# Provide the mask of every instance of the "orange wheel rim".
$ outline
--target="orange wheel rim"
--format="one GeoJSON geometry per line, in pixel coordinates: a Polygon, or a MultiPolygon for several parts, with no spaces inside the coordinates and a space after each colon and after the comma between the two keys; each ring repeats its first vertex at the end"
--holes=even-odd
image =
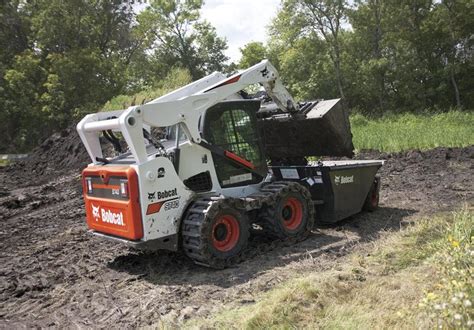
{"type": "Polygon", "coordinates": [[[226,214],[219,216],[213,226],[212,231],[212,243],[214,248],[219,251],[224,252],[228,251],[236,246],[240,236],[240,231],[239,224],[237,220],[234,216],[226,214]]]}
{"type": "Polygon", "coordinates": [[[286,201],[282,209],[283,226],[289,230],[294,230],[298,228],[301,224],[303,220],[303,206],[300,200],[293,197],[289,197],[286,201]]]}

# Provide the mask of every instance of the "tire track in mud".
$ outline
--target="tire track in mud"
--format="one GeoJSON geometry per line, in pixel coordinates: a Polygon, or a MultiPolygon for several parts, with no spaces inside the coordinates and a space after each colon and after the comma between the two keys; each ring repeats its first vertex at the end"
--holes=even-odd
{"type": "Polygon", "coordinates": [[[268,290],[278,283],[310,268],[329,269],[362,243],[377,239],[384,232],[397,230],[420,215],[455,208],[463,202],[472,204],[474,187],[473,179],[474,147],[464,148],[440,148],[423,152],[416,151],[394,154],[367,152],[360,154],[358,158],[382,158],[388,160],[381,170],[382,182],[381,208],[373,213],[362,213],[331,227],[317,227],[309,238],[297,245],[274,250],[246,261],[233,268],[222,270],[214,270],[196,266],[181,253],[161,252],[138,252],[117,244],[90,236],[85,226],[83,205],[77,170],[40,185],[17,187],[17,175],[10,175],[11,171],[0,170],[0,219],[2,226],[0,232],[0,327],[24,326],[28,327],[65,326],[141,326],[156,323],[163,318],[179,323],[190,317],[210,315],[226,304],[250,304],[260,292],[268,290]]]}

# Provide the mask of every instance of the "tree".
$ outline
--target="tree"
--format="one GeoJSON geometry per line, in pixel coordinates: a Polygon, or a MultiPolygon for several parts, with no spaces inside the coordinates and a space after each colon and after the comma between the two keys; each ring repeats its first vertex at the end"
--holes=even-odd
{"type": "Polygon", "coordinates": [[[345,99],[343,84],[343,77],[341,67],[341,56],[342,52],[341,37],[341,25],[345,16],[346,4],[344,0],[296,0],[295,15],[301,15],[306,18],[309,27],[322,36],[323,40],[327,43],[330,57],[334,67],[338,89],[341,98],[345,99]]]}
{"type": "Polygon", "coordinates": [[[54,131],[70,125],[85,113],[98,110],[106,101],[126,88],[127,77],[124,73],[136,48],[131,30],[133,15],[131,3],[119,1],[93,0],[73,0],[69,1],[51,0],[39,0],[35,1],[12,1],[7,4],[2,3],[2,22],[9,23],[0,33],[0,41],[6,52],[2,48],[0,71],[1,75],[0,102],[2,126],[4,132],[2,144],[4,150],[26,151],[54,131]]]}
{"type": "Polygon", "coordinates": [[[281,9],[272,23],[269,28],[270,37],[267,52],[268,57],[280,72],[282,78],[291,92],[296,98],[303,99],[330,98],[339,96],[339,91],[333,63],[329,54],[329,49],[328,45],[314,29],[305,16],[298,14],[297,10],[298,4],[296,1],[285,1],[281,9]]]}
{"type": "Polygon", "coordinates": [[[351,54],[352,62],[357,68],[352,71],[352,77],[356,76],[359,83],[355,88],[360,90],[359,98],[363,98],[366,100],[364,108],[368,108],[370,104],[377,104],[381,113],[387,108],[386,76],[388,68],[388,60],[383,56],[386,49],[384,43],[384,36],[388,27],[384,25],[384,19],[387,14],[387,6],[385,2],[380,0],[369,0],[367,1],[357,1],[357,10],[350,11],[349,16],[349,20],[352,26],[354,33],[347,48],[351,54]]]}
{"type": "Polygon", "coordinates": [[[0,123],[2,130],[2,142],[0,145],[3,153],[14,150],[22,151],[27,150],[29,146],[34,145],[43,137],[42,132],[50,127],[47,123],[42,122],[44,118],[39,105],[38,100],[43,91],[43,86],[47,73],[41,65],[41,61],[32,51],[25,51],[20,55],[16,55],[10,68],[6,70],[3,78],[4,82],[4,88],[1,97],[2,114],[7,118],[0,123]]]}
{"type": "Polygon", "coordinates": [[[139,25],[137,33],[146,41],[148,47],[153,53],[156,62],[161,65],[159,71],[163,70],[162,75],[166,75],[166,70],[174,66],[182,66],[189,70],[194,80],[214,70],[222,70],[225,62],[228,58],[223,54],[227,47],[225,39],[218,37],[214,28],[207,22],[200,20],[199,11],[203,5],[203,0],[154,0],[137,18],[139,25]]]}
{"type": "Polygon", "coordinates": [[[239,49],[242,56],[238,64],[239,68],[244,69],[254,65],[258,63],[267,57],[267,51],[265,47],[262,42],[250,42],[243,47],[239,49]]]}
{"type": "Polygon", "coordinates": [[[1,48],[0,57],[0,73],[2,73],[4,68],[12,63],[15,55],[16,55],[27,49],[29,44],[28,40],[29,22],[28,18],[23,15],[20,6],[20,0],[14,1],[2,1],[0,4],[0,50],[1,48]]]}
{"type": "Polygon", "coordinates": [[[451,96],[447,99],[452,99],[457,107],[463,107],[463,95],[468,96],[472,90],[473,79],[472,78],[472,52],[474,41],[472,34],[474,27],[472,20],[474,13],[474,7],[470,1],[462,0],[457,1],[449,0],[445,0],[435,4],[428,18],[424,23],[422,27],[423,33],[432,41],[433,47],[433,60],[438,69],[439,74],[447,80],[452,89],[451,96]],[[463,74],[468,72],[468,76],[463,74]]]}
{"type": "MultiPolygon", "coordinates": [[[[18,76],[14,77],[10,74],[7,80],[4,75],[14,65],[16,56],[26,50],[29,46],[28,38],[29,28],[29,18],[23,12],[20,6],[20,1],[2,1],[0,4],[0,130],[3,134],[0,134],[0,152],[6,152],[10,150],[11,146],[21,144],[21,139],[18,133],[22,126],[24,114],[16,113],[15,102],[23,102],[29,95],[14,95],[11,87],[16,86],[10,79],[19,80],[24,79],[24,76],[18,76]],[[16,101],[15,97],[23,97],[16,101]]],[[[26,83],[31,83],[26,79],[26,83]]],[[[19,84],[21,88],[24,85],[19,84]]],[[[22,111],[28,110],[23,108],[22,111]]]]}

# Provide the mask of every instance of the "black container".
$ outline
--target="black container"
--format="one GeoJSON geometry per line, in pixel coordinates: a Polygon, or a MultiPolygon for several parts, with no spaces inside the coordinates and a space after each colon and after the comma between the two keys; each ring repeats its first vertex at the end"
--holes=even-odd
{"type": "Polygon", "coordinates": [[[316,212],[316,220],[321,223],[333,223],[360,212],[365,201],[378,169],[383,165],[383,161],[375,160],[350,160],[348,161],[329,161],[319,162],[309,166],[277,166],[271,167],[273,173],[277,180],[296,181],[307,187],[311,193],[316,212]]]}

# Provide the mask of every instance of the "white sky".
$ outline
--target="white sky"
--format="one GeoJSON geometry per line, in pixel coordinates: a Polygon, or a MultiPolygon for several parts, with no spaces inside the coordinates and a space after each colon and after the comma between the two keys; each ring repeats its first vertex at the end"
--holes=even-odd
{"type": "Polygon", "coordinates": [[[202,17],[211,23],[216,29],[218,35],[227,39],[228,48],[225,54],[230,57],[230,61],[236,62],[240,59],[241,55],[239,48],[252,41],[258,41],[265,42],[267,34],[267,27],[275,16],[280,6],[280,0],[206,0],[201,12],[202,17]]]}

